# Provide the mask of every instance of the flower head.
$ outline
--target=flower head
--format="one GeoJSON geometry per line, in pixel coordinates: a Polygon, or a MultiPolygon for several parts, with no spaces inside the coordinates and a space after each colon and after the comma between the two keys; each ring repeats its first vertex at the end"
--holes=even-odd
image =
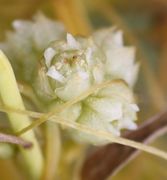
{"type": "Polygon", "coordinates": [[[37,68],[38,63],[41,58],[41,55],[44,49],[49,45],[51,41],[62,38],[65,36],[65,32],[64,28],[62,24],[58,22],[55,22],[45,17],[43,14],[40,13],[35,16],[34,17],[33,21],[23,20],[16,20],[12,23],[14,31],[6,32],[6,38],[5,42],[1,43],[0,42],[0,47],[8,56],[16,73],[17,79],[28,82],[32,82],[33,79],[36,74],[37,68]]]}
{"type": "MultiPolygon", "coordinates": [[[[64,28],[61,24],[50,20],[40,14],[35,17],[33,22],[31,21],[14,21],[13,26],[15,31],[7,33],[7,38],[5,42],[0,44],[0,46],[10,58],[17,77],[19,79],[31,83],[37,96],[41,101],[43,103],[51,104],[53,101],[55,106],[58,106],[63,103],[78,97],[83,93],[89,91],[90,88],[95,85],[114,80],[116,82],[111,84],[111,85],[96,91],[81,101],[64,110],[60,115],[63,119],[80,123],[94,129],[106,131],[118,136],[120,135],[122,129],[136,129],[135,119],[138,108],[135,102],[132,89],[137,77],[138,65],[134,60],[135,51],[133,47],[125,47],[123,44],[122,32],[117,30],[114,28],[105,29],[97,31],[87,38],[85,37],[74,37],[68,33],[66,34],[64,28]],[[44,55],[41,62],[41,56],[44,50],[44,55]]],[[[79,131],[68,129],[68,131],[73,138],[81,142],[89,142],[95,144],[104,144],[106,141],[79,131]]]]}
{"type": "Polygon", "coordinates": [[[75,39],[72,35],[68,33],[65,41],[55,41],[49,48],[45,50],[44,54],[45,62],[47,69],[47,76],[50,77],[51,84],[54,89],[56,96],[61,99],[66,101],[78,96],[83,92],[87,90],[94,84],[98,83],[103,82],[104,78],[104,72],[105,56],[102,51],[98,48],[91,38],[85,39],[87,38],[79,38],[75,39]]]}
{"type": "MultiPolygon", "coordinates": [[[[119,136],[121,129],[136,129],[137,127],[134,121],[136,120],[136,112],[139,110],[135,102],[131,86],[134,84],[134,79],[137,73],[137,69],[134,60],[133,56],[129,56],[129,49],[122,46],[121,32],[116,32],[113,30],[105,31],[94,33],[92,37],[87,38],[79,37],[73,37],[71,34],[67,33],[66,39],[54,42],[44,51],[44,60],[46,67],[46,74],[55,95],[57,104],[70,100],[80,95],[84,92],[89,90],[94,85],[99,84],[109,80],[115,79],[117,82],[96,92],[69,108],[64,110],[60,115],[63,119],[70,121],[74,121],[92,128],[110,132],[114,135],[119,136]],[[122,67],[121,64],[129,64],[126,66],[122,67]],[[128,74],[130,68],[132,69],[131,74],[128,74]],[[124,52],[120,54],[116,52],[124,52]]],[[[71,136],[78,141],[83,142],[90,142],[96,144],[103,144],[107,142],[103,140],[75,130],[69,130],[71,136]]]]}

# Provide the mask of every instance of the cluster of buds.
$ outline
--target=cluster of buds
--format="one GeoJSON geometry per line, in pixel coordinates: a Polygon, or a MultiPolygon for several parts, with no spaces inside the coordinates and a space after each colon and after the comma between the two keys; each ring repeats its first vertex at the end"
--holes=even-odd
{"type": "MultiPolygon", "coordinates": [[[[62,39],[52,42],[50,46],[45,50],[44,54],[45,72],[49,82],[50,87],[54,93],[55,101],[57,105],[70,100],[79,96],[84,92],[88,91],[92,86],[98,84],[111,80],[118,80],[117,83],[114,83],[107,87],[95,92],[83,100],[65,110],[59,115],[64,119],[68,121],[73,121],[94,129],[109,132],[116,136],[119,136],[121,129],[128,129],[133,130],[137,128],[135,123],[136,117],[136,113],[139,109],[135,102],[132,89],[136,79],[138,69],[138,65],[134,61],[134,47],[123,47],[122,31],[118,31],[114,28],[96,31],[92,36],[87,38],[81,37],[74,37],[68,33],[65,39],[62,39]]],[[[80,142],[89,142],[95,144],[103,144],[107,142],[103,140],[76,130],[69,130],[72,137],[80,142]]]]}
{"type": "MultiPolygon", "coordinates": [[[[0,48],[9,56],[17,78],[19,80],[25,81],[32,85],[37,96],[43,103],[48,105],[54,102],[55,107],[61,104],[79,96],[83,93],[87,91],[93,86],[109,81],[116,80],[117,82],[95,92],[86,98],[63,111],[60,115],[65,120],[79,123],[91,128],[108,132],[116,136],[120,135],[122,129],[128,129],[133,130],[137,128],[135,122],[137,118],[136,113],[139,109],[135,103],[135,99],[133,93],[133,86],[136,80],[138,71],[138,65],[135,61],[135,48],[124,46],[123,41],[122,32],[115,28],[103,29],[95,32],[89,37],[74,37],[70,33],[66,33],[64,27],[59,23],[52,21],[41,15],[37,15],[33,21],[14,21],[13,26],[15,31],[7,33],[7,38],[5,42],[0,44],[0,48]],[[42,56],[42,61],[40,61],[42,56]]],[[[106,141],[76,130],[69,129],[67,130],[73,138],[80,142],[89,142],[95,144],[104,144],[106,141]]]]}

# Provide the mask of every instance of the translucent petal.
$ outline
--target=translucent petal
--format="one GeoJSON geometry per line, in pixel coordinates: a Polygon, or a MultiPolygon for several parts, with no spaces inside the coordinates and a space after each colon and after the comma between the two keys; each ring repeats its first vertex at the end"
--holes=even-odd
{"type": "Polygon", "coordinates": [[[108,47],[112,48],[113,47],[122,47],[123,45],[123,36],[122,38],[123,34],[122,31],[119,30],[119,31],[114,27],[110,28],[108,28],[102,29],[93,33],[93,37],[95,41],[100,47],[104,47],[104,48],[108,47]]]}
{"type": "Polygon", "coordinates": [[[61,88],[56,88],[56,90],[55,91],[57,96],[61,99],[66,101],[78,96],[82,93],[89,89],[90,88],[90,84],[89,79],[86,79],[86,80],[82,78],[78,75],[74,75],[66,82],[65,86],[59,87],[61,88]]]}
{"type": "Polygon", "coordinates": [[[86,104],[96,112],[98,113],[96,114],[100,114],[101,117],[105,119],[109,122],[114,121],[112,120],[117,120],[121,118],[122,118],[122,104],[121,102],[110,99],[102,98],[95,98],[91,97],[86,100],[86,104]]]}
{"type": "MultiPolygon", "coordinates": [[[[114,135],[118,136],[120,135],[119,131],[112,126],[113,125],[103,120],[97,113],[92,111],[91,109],[87,108],[85,109],[84,107],[84,111],[83,109],[82,113],[77,121],[78,122],[90,128],[97,129],[95,130],[107,131],[113,134],[114,135]]],[[[102,145],[107,143],[109,141],[107,141],[102,138],[98,138],[95,136],[90,135],[76,130],[74,131],[70,131],[70,132],[74,139],[78,141],[79,142],[88,142],[97,145],[102,145]]]]}
{"type": "Polygon", "coordinates": [[[107,73],[114,77],[120,78],[125,80],[130,86],[133,86],[134,82],[135,82],[138,70],[138,64],[137,66],[134,62],[135,58],[135,49],[132,47],[125,47],[123,48],[115,48],[107,49],[106,52],[107,60],[106,67],[107,73]]]}

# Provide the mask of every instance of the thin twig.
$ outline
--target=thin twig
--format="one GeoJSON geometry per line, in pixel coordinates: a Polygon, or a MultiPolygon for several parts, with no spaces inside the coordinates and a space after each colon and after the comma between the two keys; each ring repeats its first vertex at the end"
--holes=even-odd
{"type": "Polygon", "coordinates": [[[25,140],[16,136],[2,133],[0,133],[0,142],[3,143],[1,142],[6,143],[10,143],[20,145],[25,148],[31,148],[32,147],[32,143],[25,140]]]}

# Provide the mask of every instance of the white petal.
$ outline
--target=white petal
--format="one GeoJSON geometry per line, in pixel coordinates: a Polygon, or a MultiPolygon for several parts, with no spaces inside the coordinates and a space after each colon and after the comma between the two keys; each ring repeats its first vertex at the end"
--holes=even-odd
{"type": "Polygon", "coordinates": [[[113,28],[114,27],[110,28],[105,28],[97,31],[93,33],[93,37],[96,43],[100,46],[104,41],[104,38],[105,40],[107,35],[108,37],[108,34],[113,34],[115,29],[115,27],[113,28]]]}
{"type": "Polygon", "coordinates": [[[94,109],[97,113],[100,113],[100,117],[101,115],[102,119],[106,119],[109,123],[110,122],[114,120],[117,120],[121,118],[122,118],[122,104],[120,102],[116,102],[109,99],[101,98],[103,99],[99,98],[89,98],[87,102],[88,106],[89,106],[94,109]]]}
{"type": "Polygon", "coordinates": [[[70,48],[75,49],[79,49],[79,45],[75,38],[69,33],[67,33],[67,44],[68,44],[70,48]]]}
{"type": "Polygon", "coordinates": [[[135,79],[136,81],[136,77],[138,70],[138,65],[136,66],[135,62],[134,64],[135,56],[135,49],[132,47],[125,47],[123,48],[115,48],[107,49],[106,52],[107,60],[106,67],[107,73],[114,77],[121,78],[125,80],[130,86],[133,86],[135,79]]]}
{"type": "MultiPolygon", "coordinates": [[[[77,121],[77,122],[95,130],[97,130],[109,132],[114,135],[117,136],[121,135],[120,134],[118,130],[113,127],[110,123],[105,121],[95,112],[88,108],[85,108],[84,112],[81,114],[77,121]]],[[[74,131],[73,129],[73,132],[71,131],[74,138],[75,139],[80,142],[87,142],[92,143],[98,145],[100,145],[108,143],[108,140],[106,140],[103,138],[92,135],[79,131],[74,131]]]]}
{"type": "Polygon", "coordinates": [[[22,26],[22,21],[18,20],[15,20],[12,24],[13,26],[16,30],[21,28],[22,26]]]}
{"type": "Polygon", "coordinates": [[[119,47],[123,46],[123,32],[121,31],[116,31],[113,36],[113,42],[119,47]]]}
{"type": "Polygon", "coordinates": [[[103,46],[104,48],[107,47],[122,47],[123,45],[123,35],[122,31],[118,30],[118,32],[115,27],[111,27],[113,28],[108,28],[97,31],[93,34],[93,37],[96,42],[99,46],[103,46]]]}
{"type": "Polygon", "coordinates": [[[137,125],[130,119],[123,119],[122,122],[122,128],[126,128],[130,130],[136,130],[137,129],[137,125]]]}
{"type": "Polygon", "coordinates": [[[52,58],[55,56],[56,52],[53,48],[47,48],[44,53],[45,62],[48,68],[50,66],[52,58]]]}
{"type": "Polygon", "coordinates": [[[54,66],[51,66],[46,74],[50,77],[60,82],[64,82],[65,78],[65,77],[56,70],[54,66]]]}
{"type": "Polygon", "coordinates": [[[140,111],[139,110],[139,107],[135,104],[131,104],[130,107],[136,112],[140,111]]]}
{"type": "Polygon", "coordinates": [[[99,66],[100,67],[96,66],[93,68],[93,76],[96,83],[101,83],[104,79],[104,72],[103,68],[99,66]]]}
{"type": "Polygon", "coordinates": [[[80,77],[84,80],[88,79],[89,78],[89,74],[88,73],[83,71],[79,71],[78,73],[80,77]]]}
{"type": "Polygon", "coordinates": [[[131,102],[130,103],[134,102],[133,92],[132,92],[130,88],[125,85],[125,83],[121,82],[120,82],[116,84],[110,84],[112,85],[106,88],[104,88],[98,92],[98,95],[101,97],[110,98],[114,100],[116,100],[123,103],[125,102],[127,103],[131,102]]]}
{"type": "Polygon", "coordinates": [[[77,119],[80,115],[82,109],[81,108],[81,104],[79,103],[77,103],[71,106],[72,107],[65,109],[61,114],[60,112],[60,116],[64,119],[68,121],[73,121],[73,122],[77,120],[77,119]]]}
{"type": "Polygon", "coordinates": [[[90,88],[90,84],[89,79],[86,79],[86,80],[79,77],[76,74],[68,80],[64,85],[63,87],[59,88],[56,89],[56,95],[61,99],[65,101],[70,100],[73,98],[77,97],[78,96],[82,93],[89,89],[90,88]]]}
{"type": "Polygon", "coordinates": [[[92,57],[92,49],[90,48],[88,48],[85,53],[86,55],[86,60],[89,66],[93,63],[91,63],[92,57]]]}

